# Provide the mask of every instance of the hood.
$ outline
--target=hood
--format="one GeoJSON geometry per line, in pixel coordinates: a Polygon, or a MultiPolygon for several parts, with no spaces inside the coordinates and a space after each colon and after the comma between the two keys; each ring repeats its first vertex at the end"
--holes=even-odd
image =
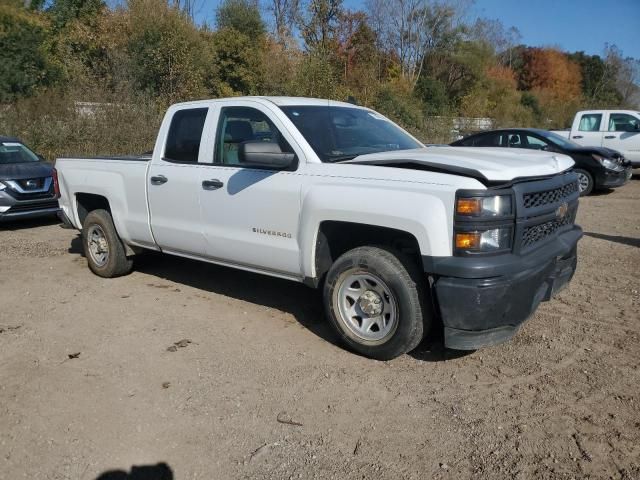
{"type": "Polygon", "coordinates": [[[605,147],[592,147],[587,146],[583,147],[576,147],[571,149],[568,153],[576,153],[583,154],[587,155],[596,154],[600,155],[606,158],[616,159],[622,157],[621,153],[613,149],[605,147]]]}
{"type": "Polygon", "coordinates": [[[575,162],[568,156],[563,154],[541,151],[507,149],[503,148],[435,146],[410,150],[392,151],[361,155],[345,163],[354,163],[406,168],[410,168],[440,171],[476,178],[486,182],[507,182],[519,178],[548,176],[557,174],[571,168],[575,162]]]}
{"type": "Polygon", "coordinates": [[[25,162],[19,163],[0,164],[0,180],[15,180],[47,177],[52,175],[53,166],[51,164],[43,162],[25,162]]]}

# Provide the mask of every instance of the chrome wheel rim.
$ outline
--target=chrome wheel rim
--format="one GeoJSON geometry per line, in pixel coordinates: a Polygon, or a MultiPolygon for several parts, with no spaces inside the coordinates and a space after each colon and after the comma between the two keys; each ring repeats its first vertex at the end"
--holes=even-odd
{"type": "Polygon", "coordinates": [[[94,264],[99,267],[103,267],[108,262],[109,256],[109,245],[105,234],[102,228],[98,225],[93,225],[89,227],[87,234],[88,244],[88,252],[94,264]]]}
{"type": "Polygon", "coordinates": [[[398,310],[396,298],[391,290],[381,278],[369,272],[356,272],[352,271],[344,273],[338,283],[334,301],[341,322],[351,336],[369,343],[381,343],[397,329],[398,310]]]}
{"type": "Polygon", "coordinates": [[[579,172],[577,173],[579,185],[579,192],[583,192],[588,188],[589,184],[589,179],[586,174],[579,172]]]}

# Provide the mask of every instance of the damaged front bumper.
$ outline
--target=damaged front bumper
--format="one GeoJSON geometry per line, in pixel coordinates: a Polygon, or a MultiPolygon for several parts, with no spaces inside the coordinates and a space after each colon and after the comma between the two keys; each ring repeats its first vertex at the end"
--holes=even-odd
{"type": "Polygon", "coordinates": [[[445,346],[452,349],[472,350],[501,343],[513,337],[521,326],[536,310],[540,302],[549,300],[572,279],[577,263],[577,243],[583,234],[579,226],[574,227],[560,235],[551,243],[525,256],[504,255],[472,260],[458,257],[448,257],[440,259],[432,257],[423,258],[425,270],[435,274],[434,291],[436,305],[443,323],[445,346]]]}

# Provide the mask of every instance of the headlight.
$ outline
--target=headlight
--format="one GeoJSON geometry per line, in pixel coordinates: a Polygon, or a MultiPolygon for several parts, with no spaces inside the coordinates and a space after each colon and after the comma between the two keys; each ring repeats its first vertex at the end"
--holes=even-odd
{"type": "Polygon", "coordinates": [[[624,170],[624,168],[619,164],[610,160],[610,159],[604,157],[600,155],[594,154],[591,156],[597,161],[605,168],[610,170],[617,171],[619,172],[624,170]]]}
{"type": "Polygon", "coordinates": [[[4,190],[6,189],[6,185],[4,183],[0,182],[0,191],[4,190]]]}
{"type": "Polygon", "coordinates": [[[487,218],[496,217],[507,216],[512,214],[512,199],[510,195],[499,195],[495,196],[473,197],[458,197],[456,203],[456,214],[460,216],[469,217],[483,217],[487,218]]]}
{"type": "Polygon", "coordinates": [[[483,252],[493,252],[511,249],[512,230],[509,226],[482,231],[455,232],[455,246],[457,251],[466,253],[483,252]]]}

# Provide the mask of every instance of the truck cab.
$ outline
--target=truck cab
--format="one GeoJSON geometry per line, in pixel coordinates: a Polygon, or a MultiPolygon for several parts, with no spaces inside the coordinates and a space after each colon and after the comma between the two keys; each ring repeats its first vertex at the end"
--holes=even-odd
{"type": "Polygon", "coordinates": [[[600,146],[619,151],[635,168],[640,167],[640,112],[628,110],[589,110],[576,113],[570,132],[563,132],[573,141],[584,146],[600,146]]]}

